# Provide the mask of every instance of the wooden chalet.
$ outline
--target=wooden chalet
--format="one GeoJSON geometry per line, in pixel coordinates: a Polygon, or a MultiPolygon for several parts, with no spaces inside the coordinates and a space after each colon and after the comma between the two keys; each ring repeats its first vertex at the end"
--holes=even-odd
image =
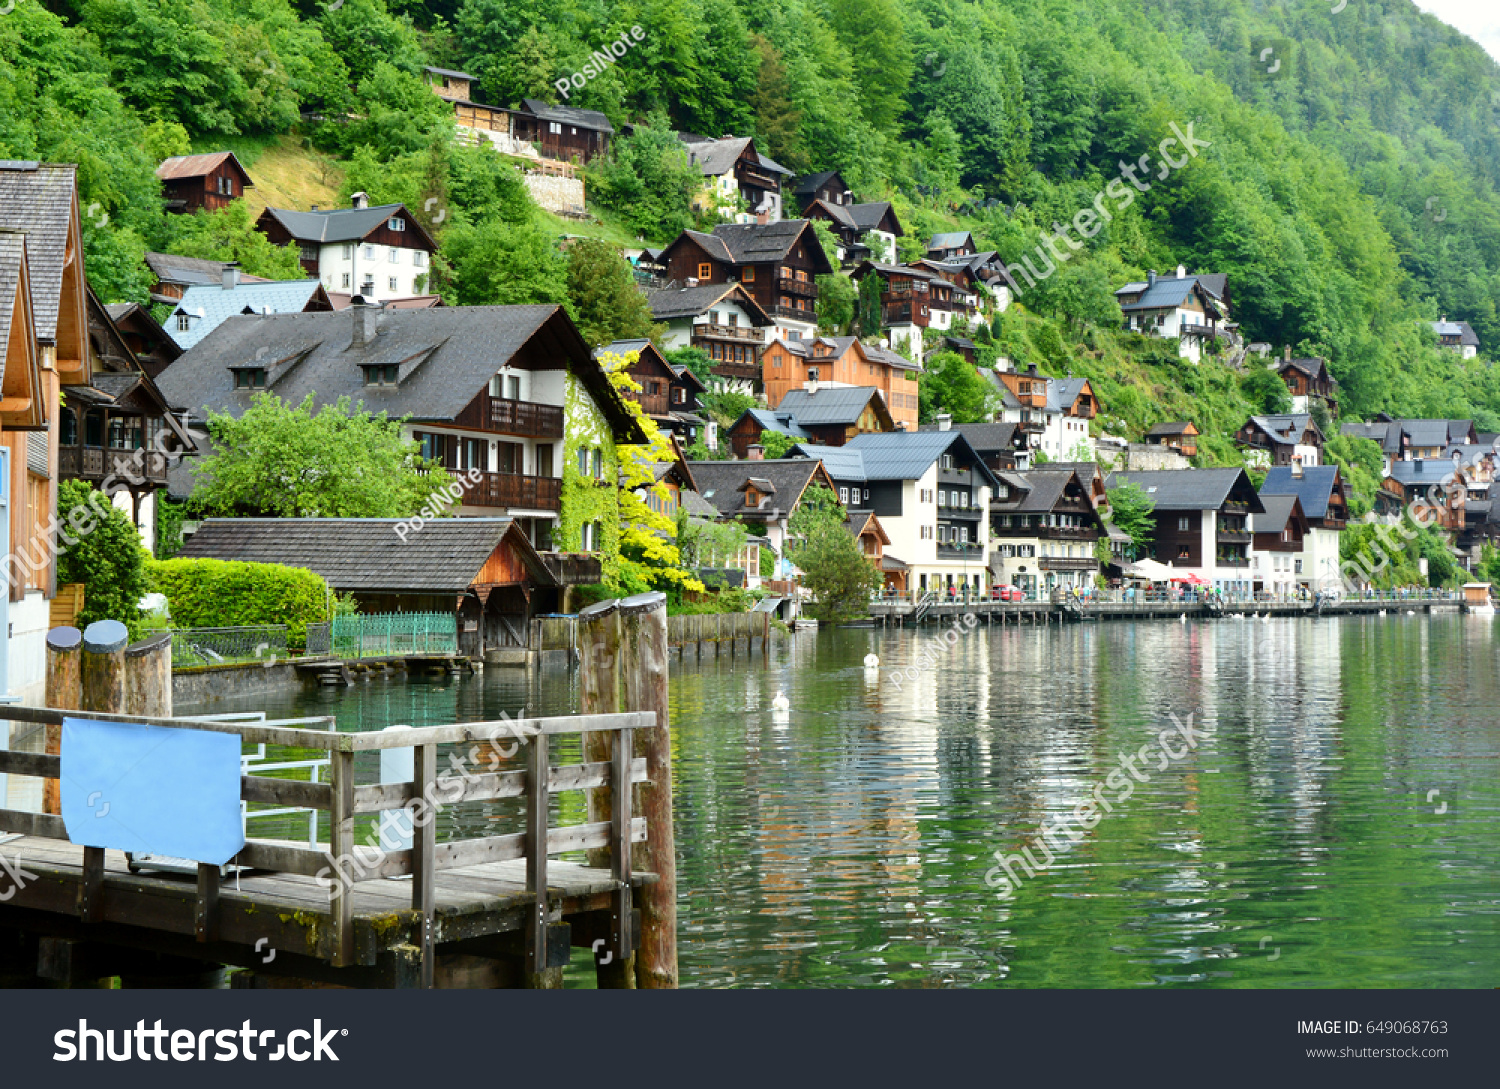
{"type": "Polygon", "coordinates": [[[845,528],[858,543],[861,551],[876,569],[883,572],[884,549],[891,544],[891,539],[872,510],[851,510],[845,523],[845,528]]]}
{"type": "Polygon", "coordinates": [[[1449,487],[1444,482],[1453,475],[1454,463],[1446,458],[1394,461],[1382,482],[1382,492],[1387,493],[1396,502],[1387,504],[1387,510],[1397,514],[1419,501],[1432,508],[1438,528],[1459,534],[1465,529],[1468,519],[1466,508],[1468,500],[1467,488],[1461,485],[1449,487]]]}
{"type": "Polygon", "coordinates": [[[1248,588],[1251,534],[1248,521],[1251,515],[1264,512],[1264,505],[1247,473],[1242,468],[1216,468],[1114,473],[1105,480],[1108,491],[1127,482],[1137,485],[1156,503],[1153,510],[1152,559],[1188,571],[1202,572],[1206,581],[1230,584],[1225,588],[1248,588]]]}
{"type": "Polygon", "coordinates": [[[797,178],[792,190],[800,211],[805,215],[809,206],[815,202],[835,206],[848,206],[857,203],[854,193],[838,170],[817,172],[797,178]]]}
{"type": "Polygon", "coordinates": [[[143,371],[153,378],[179,357],[182,350],[145,307],[135,303],[109,304],[105,309],[116,330],[143,371]]]}
{"type": "Polygon", "coordinates": [[[978,299],[982,289],[980,281],[967,265],[959,261],[939,261],[928,258],[910,262],[908,267],[929,271],[952,286],[948,293],[949,309],[961,317],[972,318],[978,311],[978,299]]]}
{"type": "Polygon", "coordinates": [[[437,96],[450,100],[466,100],[470,98],[470,87],[479,77],[461,71],[429,66],[423,69],[425,80],[437,96]]]}
{"type": "Polygon", "coordinates": [[[821,200],[814,200],[807,203],[801,211],[805,219],[827,221],[840,244],[842,262],[846,267],[864,260],[892,262],[896,259],[895,239],[905,234],[891,203],[883,201],[853,204],[828,203],[821,200]]]}
{"type": "Polygon", "coordinates": [[[669,350],[684,347],[697,348],[710,358],[710,373],[723,378],[755,384],[760,383],[762,354],[768,331],[774,328],[774,320],[739,282],[720,282],[684,287],[653,288],[645,291],[653,320],[668,325],[662,341],[669,350]]]}
{"type": "Polygon", "coordinates": [[[336,592],[353,596],[364,613],[441,612],[456,615],[460,653],[481,660],[488,652],[528,647],[531,616],[557,611],[559,600],[558,557],[549,562],[535,550],[522,528],[509,517],[437,518],[404,539],[396,530],[400,520],[367,518],[216,518],[205,520],[183,546],[180,556],[277,564],[311,570],[323,577],[336,592]]]}
{"type": "Polygon", "coordinates": [[[1243,449],[1260,452],[1270,465],[1290,465],[1295,459],[1309,465],[1319,463],[1325,438],[1310,414],[1295,413],[1270,416],[1251,416],[1234,435],[1234,442],[1243,449]]]}
{"type": "Polygon", "coordinates": [[[1055,586],[1075,587],[1086,585],[1100,569],[1094,546],[1106,529],[1088,479],[1072,467],[1047,465],[1023,473],[1001,472],[989,504],[991,546],[990,568],[993,582],[1017,586],[1040,595],[1055,586]]]}
{"type": "Polygon", "coordinates": [[[1332,375],[1324,358],[1316,357],[1293,359],[1289,347],[1284,350],[1283,358],[1275,363],[1275,369],[1285,384],[1292,399],[1294,411],[1301,412],[1310,411],[1310,400],[1323,401],[1332,417],[1336,417],[1338,412],[1338,382],[1332,375]]]}
{"type": "Polygon", "coordinates": [[[1171,447],[1189,458],[1197,454],[1197,439],[1200,433],[1191,421],[1170,421],[1155,425],[1145,433],[1145,441],[1150,444],[1171,447]]]}
{"type": "Polygon", "coordinates": [[[637,359],[627,367],[629,375],[642,388],[636,392],[628,392],[622,395],[640,404],[644,412],[663,430],[690,444],[697,438],[705,421],[698,398],[706,387],[686,366],[673,366],[649,340],[637,339],[614,342],[595,351],[596,359],[608,354],[626,358],[631,353],[637,353],[637,359]]]}
{"type": "Polygon", "coordinates": [[[972,234],[966,231],[935,234],[930,240],[927,249],[927,257],[936,261],[942,261],[975,255],[979,252],[972,234]]]}
{"type": "Polygon", "coordinates": [[[227,207],[232,201],[244,197],[246,188],[254,184],[247,172],[232,152],[222,151],[211,153],[173,157],[162,162],[156,171],[156,177],[162,182],[166,211],[189,214],[201,209],[212,212],[227,207]]]}
{"type": "Polygon", "coordinates": [[[150,552],[155,550],[156,494],[168,486],[168,470],[178,457],[193,450],[193,441],[92,289],[87,291],[92,380],[89,385],[71,388],[59,413],[58,444],[58,479],[79,479],[118,497],[129,496],[128,511],[150,552]]]}
{"type": "Polygon", "coordinates": [[[915,431],[918,424],[918,366],[905,357],[878,345],[868,344],[855,337],[820,337],[812,339],[774,342],[764,350],[762,373],[767,404],[775,410],[791,391],[828,386],[867,386],[879,390],[896,428],[915,431]]]}
{"type": "Polygon", "coordinates": [[[523,99],[520,107],[509,111],[512,135],[518,139],[536,144],[544,157],[569,162],[586,163],[596,156],[607,152],[614,129],[602,112],[552,105],[537,99],[523,99]]]}
{"type": "Polygon", "coordinates": [[[690,162],[698,167],[705,178],[706,188],[694,201],[695,208],[701,209],[710,204],[743,197],[747,209],[740,222],[762,225],[776,223],[782,219],[782,184],[792,173],[758,151],[753,138],[728,136],[714,140],[682,131],[679,136],[686,148],[690,162]]]}
{"type": "Polygon", "coordinates": [[[834,387],[818,386],[812,389],[793,389],[785,395],[776,409],[748,409],[730,430],[730,442],[739,457],[747,457],[749,444],[758,442],[765,430],[770,429],[794,437],[800,442],[813,442],[829,446],[842,446],[859,434],[896,431],[895,423],[881,393],[877,388],[856,386],[834,387]]]}
{"type": "Polygon", "coordinates": [[[887,265],[865,260],[850,275],[859,282],[867,275],[877,275],[881,282],[882,326],[914,326],[920,329],[935,325],[933,311],[951,311],[953,304],[953,285],[937,273],[925,268],[887,265]]]}
{"type": "Polygon", "coordinates": [[[1311,526],[1297,495],[1261,495],[1266,512],[1253,515],[1250,522],[1255,552],[1274,553],[1301,553],[1311,526]]]}
{"type": "Polygon", "coordinates": [[[816,326],[817,276],[834,272],[808,220],[798,219],[763,225],[720,224],[710,233],[686,230],[666,248],[662,256],[669,278],[686,287],[736,282],[778,325],[778,333],[791,340],[791,333],[811,335],[816,326]]]}

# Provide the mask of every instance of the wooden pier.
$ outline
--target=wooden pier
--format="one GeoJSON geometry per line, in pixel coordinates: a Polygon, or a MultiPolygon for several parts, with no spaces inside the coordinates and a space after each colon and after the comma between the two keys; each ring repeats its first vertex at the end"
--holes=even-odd
{"type": "MultiPolygon", "coordinates": [[[[677,977],[665,597],[654,592],[596,606],[584,631],[590,714],[339,734],[331,717],[246,722],[243,715],[171,718],[168,641],[156,688],[168,694],[165,714],[142,713],[126,675],[103,701],[88,698],[96,657],[125,662],[136,648],[106,646],[93,656],[84,633],[80,697],[77,630],[57,629],[49,642],[49,708],[0,707],[0,718],[33,726],[50,751],[0,750],[0,775],[43,780],[41,812],[0,807],[0,986],[94,985],[115,977],[125,986],[213,986],[227,965],[249,969],[233,977],[236,986],[477,987],[559,988],[574,946],[593,951],[599,987],[676,987],[677,977]],[[218,795],[169,820],[169,829],[238,802],[325,814],[313,843],[236,837],[223,850],[238,850],[223,866],[180,859],[132,859],[107,846],[109,836],[89,826],[74,843],[63,815],[71,796],[75,833],[83,786],[62,779],[68,752],[83,758],[97,742],[66,740],[63,718],[158,728],[163,733],[141,752],[156,751],[177,731],[236,735],[242,757],[238,792],[228,780],[218,795]],[[438,843],[436,816],[448,806],[521,799],[514,830],[438,843]],[[262,775],[243,761],[246,749],[326,753],[329,781],[262,775]],[[412,749],[411,773],[369,781],[381,752],[412,749]],[[558,764],[551,759],[553,740],[576,737],[580,763],[558,764]],[[559,807],[553,796],[584,791],[587,803],[559,807]],[[554,810],[587,815],[581,823],[559,823],[554,810]],[[591,655],[607,630],[611,654],[591,655]],[[576,851],[587,863],[553,861],[576,851]],[[363,756],[365,783],[356,779],[356,760],[363,756]]],[[[181,782],[148,779],[134,797],[175,797],[181,782]]]]}

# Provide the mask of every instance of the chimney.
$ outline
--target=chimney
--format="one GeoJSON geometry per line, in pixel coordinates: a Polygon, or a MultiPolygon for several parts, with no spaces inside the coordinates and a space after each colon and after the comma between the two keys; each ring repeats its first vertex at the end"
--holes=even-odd
{"type": "Polygon", "coordinates": [[[1290,345],[1284,346],[1284,360],[1289,362],[1292,358],[1292,350],[1290,345]]]}
{"type": "Polygon", "coordinates": [[[697,277],[689,277],[684,280],[686,288],[695,288],[700,285],[697,277]]]}
{"type": "Polygon", "coordinates": [[[1036,378],[1040,377],[1035,363],[1030,364],[1026,373],[1028,377],[1036,378]]]}
{"type": "Polygon", "coordinates": [[[1156,282],[1157,276],[1157,271],[1153,269],[1148,271],[1148,286],[1154,286],[1156,282]]]}
{"type": "Polygon", "coordinates": [[[1291,464],[1291,471],[1293,479],[1300,479],[1304,475],[1302,457],[1293,457],[1291,464]]]}
{"type": "Polygon", "coordinates": [[[237,262],[228,262],[221,270],[221,285],[224,290],[234,290],[239,284],[240,268],[237,262]]]}
{"type": "Polygon", "coordinates": [[[1184,265],[1178,264],[1176,272],[1177,279],[1182,279],[1186,277],[1187,273],[1184,265]]]}
{"type": "Polygon", "coordinates": [[[351,204],[354,209],[364,209],[368,207],[368,194],[362,190],[351,194],[351,204]]]}
{"type": "Polygon", "coordinates": [[[318,204],[312,204],[309,211],[316,212],[320,210],[318,204]]]}
{"type": "Polygon", "coordinates": [[[748,460],[764,460],[764,446],[760,444],[750,444],[747,448],[747,456],[748,460]]]}
{"type": "Polygon", "coordinates": [[[951,430],[952,418],[951,414],[945,413],[941,413],[936,416],[937,429],[940,431],[947,431],[951,430]]]}
{"type": "Polygon", "coordinates": [[[356,296],[349,309],[353,316],[353,333],[351,348],[362,349],[373,344],[377,333],[377,319],[380,313],[381,306],[368,304],[361,296],[356,296]]]}

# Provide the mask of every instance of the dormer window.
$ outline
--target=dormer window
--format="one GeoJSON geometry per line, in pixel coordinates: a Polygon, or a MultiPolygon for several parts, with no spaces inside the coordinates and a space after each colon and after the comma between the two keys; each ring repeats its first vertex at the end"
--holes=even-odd
{"type": "Polygon", "coordinates": [[[395,386],[398,382],[399,364],[384,364],[362,366],[365,386],[395,386]]]}
{"type": "Polygon", "coordinates": [[[745,494],[745,503],[747,507],[754,507],[758,506],[761,500],[761,496],[757,489],[752,486],[746,489],[745,494]]]}
{"type": "Polygon", "coordinates": [[[267,372],[266,368],[250,367],[234,368],[235,384],[235,389],[264,389],[267,385],[267,372]]]}
{"type": "Polygon", "coordinates": [[[177,327],[178,331],[186,332],[190,330],[190,315],[184,312],[180,312],[176,315],[177,327]]]}

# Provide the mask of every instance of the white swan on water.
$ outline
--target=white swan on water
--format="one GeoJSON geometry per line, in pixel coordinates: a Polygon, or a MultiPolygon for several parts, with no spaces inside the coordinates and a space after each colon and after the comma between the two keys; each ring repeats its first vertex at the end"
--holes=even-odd
{"type": "Polygon", "coordinates": [[[787,712],[790,708],[789,700],[785,696],[779,688],[771,703],[773,711],[782,712],[787,712]]]}
{"type": "Polygon", "coordinates": [[[1186,624],[1187,620],[1186,613],[1182,613],[1179,619],[1180,623],[1186,624]]]}
{"type": "Polygon", "coordinates": [[[878,656],[873,653],[868,653],[863,660],[864,666],[869,669],[878,669],[880,662],[878,656]]]}

